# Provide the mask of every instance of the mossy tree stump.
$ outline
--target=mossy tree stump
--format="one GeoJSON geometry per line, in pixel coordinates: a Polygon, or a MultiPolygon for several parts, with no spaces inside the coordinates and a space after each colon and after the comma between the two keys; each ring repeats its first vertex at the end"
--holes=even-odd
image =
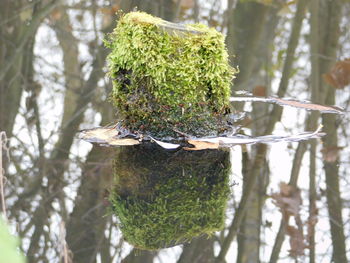
{"type": "Polygon", "coordinates": [[[154,137],[177,136],[176,130],[195,136],[202,136],[217,135],[226,128],[224,117],[229,111],[230,86],[235,70],[230,67],[224,41],[224,36],[215,30],[199,24],[185,26],[171,23],[141,12],[132,12],[121,17],[116,28],[106,43],[112,50],[108,58],[109,66],[109,74],[113,82],[112,100],[118,109],[125,126],[130,129],[150,132],[154,137]]]}
{"type": "MultiPolygon", "coordinates": [[[[195,137],[206,136],[218,136],[228,128],[224,116],[230,112],[229,102],[231,81],[235,72],[229,65],[223,35],[215,30],[199,24],[185,25],[174,24],[141,12],[132,12],[120,17],[117,27],[105,43],[112,50],[108,58],[109,66],[109,74],[113,82],[112,100],[118,111],[122,126],[133,134],[142,133],[157,139],[175,140],[180,136],[187,134],[195,137]]],[[[224,215],[228,193],[229,151],[216,150],[187,151],[183,149],[167,150],[151,142],[145,142],[140,145],[119,148],[115,161],[115,185],[111,190],[110,199],[113,210],[119,218],[121,229],[126,240],[137,247],[145,249],[156,249],[173,245],[204,233],[209,234],[221,229],[224,223],[224,215]]]]}

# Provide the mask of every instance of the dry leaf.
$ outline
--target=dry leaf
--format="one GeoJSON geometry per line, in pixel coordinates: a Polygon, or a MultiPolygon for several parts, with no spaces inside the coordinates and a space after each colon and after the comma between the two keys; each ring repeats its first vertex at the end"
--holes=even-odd
{"type": "Polygon", "coordinates": [[[293,216],[298,217],[299,215],[300,207],[302,203],[301,195],[300,194],[300,190],[297,188],[289,185],[285,183],[280,183],[280,193],[276,193],[271,195],[274,200],[275,200],[275,204],[280,208],[283,215],[286,216],[293,216]]]}
{"type": "Polygon", "coordinates": [[[323,74],[324,81],[335,88],[339,89],[343,89],[346,86],[350,84],[350,58],[340,61],[336,62],[334,66],[331,69],[329,73],[323,74]]]}
{"type": "Polygon", "coordinates": [[[118,146],[122,146],[135,145],[140,144],[139,140],[131,138],[120,138],[120,132],[114,127],[97,127],[99,128],[95,128],[81,131],[79,135],[80,138],[91,143],[93,143],[101,145],[118,146]]]}
{"type": "Polygon", "coordinates": [[[180,144],[174,144],[170,143],[162,142],[151,137],[150,137],[151,139],[163,148],[166,149],[176,149],[180,147],[180,144]]]}
{"type": "Polygon", "coordinates": [[[117,146],[126,146],[137,145],[141,143],[137,140],[129,138],[124,138],[120,139],[116,138],[114,138],[112,139],[106,143],[106,145],[117,146]]]}
{"type": "Polygon", "coordinates": [[[295,187],[292,186],[286,183],[282,182],[279,184],[280,190],[281,195],[286,196],[291,196],[294,191],[295,191],[295,187]]]}
{"type": "Polygon", "coordinates": [[[109,128],[102,127],[98,127],[92,129],[82,130],[80,134],[80,138],[85,140],[89,140],[93,138],[97,138],[98,140],[102,140],[106,141],[109,139],[119,135],[119,131],[113,127],[109,128]]]}
{"type": "Polygon", "coordinates": [[[286,222],[289,222],[288,218],[293,215],[297,228],[293,226],[289,225],[286,226],[286,231],[290,238],[290,256],[295,257],[295,258],[299,256],[304,255],[304,251],[307,246],[305,244],[303,232],[303,224],[300,215],[300,209],[302,202],[300,190],[297,188],[288,184],[282,182],[279,186],[280,186],[280,192],[271,195],[274,200],[276,205],[280,208],[286,222]]]}
{"type": "Polygon", "coordinates": [[[267,95],[266,88],[267,87],[262,85],[259,85],[255,86],[252,93],[253,93],[253,96],[264,97],[267,95]]]}
{"type": "Polygon", "coordinates": [[[218,149],[219,147],[219,142],[209,142],[197,140],[188,140],[188,144],[189,143],[195,146],[194,148],[184,147],[185,150],[196,150],[213,149],[218,149]]]}
{"type": "Polygon", "coordinates": [[[332,162],[336,162],[339,157],[339,151],[343,149],[345,147],[332,146],[324,148],[321,150],[323,158],[324,161],[332,163],[332,162]]]}
{"type": "Polygon", "coordinates": [[[287,226],[286,231],[286,232],[290,237],[290,248],[289,252],[292,257],[296,258],[296,257],[304,255],[304,251],[307,246],[304,241],[304,237],[303,233],[302,228],[296,228],[292,226],[287,226]]]}
{"type": "Polygon", "coordinates": [[[62,13],[60,9],[57,8],[53,10],[50,15],[51,19],[55,21],[60,20],[62,16],[62,13]]]}

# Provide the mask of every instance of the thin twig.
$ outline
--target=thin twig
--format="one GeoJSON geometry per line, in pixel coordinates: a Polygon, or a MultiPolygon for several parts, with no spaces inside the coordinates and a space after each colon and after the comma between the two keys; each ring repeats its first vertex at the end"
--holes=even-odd
{"type": "Polygon", "coordinates": [[[64,221],[63,220],[60,224],[59,238],[60,248],[60,258],[63,258],[63,262],[65,263],[69,263],[72,262],[69,253],[70,255],[66,240],[66,229],[64,221]]]}
{"type": "Polygon", "coordinates": [[[5,220],[7,220],[6,206],[5,202],[4,187],[5,178],[4,173],[3,163],[2,159],[3,153],[3,148],[7,153],[8,156],[8,149],[6,146],[7,140],[6,133],[3,131],[1,131],[0,134],[0,188],[1,204],[3,216],[4,216],[5,220]]]}

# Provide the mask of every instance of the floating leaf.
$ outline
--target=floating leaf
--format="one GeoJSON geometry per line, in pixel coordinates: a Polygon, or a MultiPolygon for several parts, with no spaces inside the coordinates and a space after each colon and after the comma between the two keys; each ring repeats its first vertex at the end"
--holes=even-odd
{"type": "Polygon", "coordinates": [[[92,143],[101,145],[114,146],[121,146],[136,145],[140,143],[139,140],[132,138],[127,138],[119,136],[121,135],[121,134],[119,130],[115,127],[98,127],[92,129],[82,130],[79,135],[79,138],[89,142],[92,143]]]}
{"type": "Polygon", "coordinates": [[[151,139],[163,148],[166,149],[176,149],[180,147],[180,144],[176,144],[164,142],[162,142],[151,137],[150,137],[151,139]]]}
{"type": "Polygon", "coordinates": [[[197,140],[188,140],[188,143],[194,146],[194,148],[184,147],[185,150],[196,150],[213,149],[218,149],[219,147],[219,142],[209,142],[197,140]]]}

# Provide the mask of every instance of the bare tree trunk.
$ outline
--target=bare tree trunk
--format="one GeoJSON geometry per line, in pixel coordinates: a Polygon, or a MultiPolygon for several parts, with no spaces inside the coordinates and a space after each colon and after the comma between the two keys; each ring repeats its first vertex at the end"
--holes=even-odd
{"type": "MultiPolygon", "coordinates": [[[[249,202],[245,217],[240,228],[239,233],[237,236],[238,248],[237,262],[241,263],[246,262],[259,262],[261,241],[260,242],[262,209],[264,205],[265,197],[269,179],[269,167],[267,160],[266,160],[261,168],[253,190],[257,194],[251,196],[249,202]]],[[[270,81],[267,72],[263,76],[262,71],[270,66],[272,55],[272,42],[275,36],[275,31],[278,20],[277,12],[278,8],[269,8],[267,11],[267,17],[262,34],[261,41],[258,46],[256,54],[259,59],[255,61],[254,69],[252,72],[252,79],[250,84],[253,86],[253,93],[259,89],[263,94],[259,94],[259,96],[265,96],[269,94],[270,86],[270,81]]],[[[252,124],[252,132],[253,136],[259,136],[264,135],[264,129],[261,128],[266,126],[266,120],[268,116],[268,105],[264,104],[253,104],[253,111],[252,118],[255,120],[252,124]]],[[[253,146],[251,155],[253,160],[256,153],[253,146]]],[[[248,162],[245,166],[249,167],[252,165],[248,162]]],[[[243,173],[244,177],[248,174],[247,173],[243,173]]],[[[243,188],[244,190],[245,181],[243,183],[243,188]]]]}
{"type": "Polygon", "coordinates": [[[240,72],[235,81],[234,89],[238,90],[242,89],[246,90],[250,80],[256,61],[258,60],[257,51],[262,36],[268,9],[268,6],[251,1],[237,1],[236,7],[232,10],[228,10],[228,32],[226,40],[229,54],[233,59],[233,65],[239,65],[240,72]]]}
{"type": "MultiPolygon", "coordinates": [[[[339,171],[339,164],[338,160],[331,162],[324,160],[324,167],[326,178],[326,192],[330,226],[331,226],[331,233],[333,248],[333,259],[335,263],[347,262],[346,251],[346,239],[344,233],[344,225],[342,215],[342,200],[340,192],[339,171]]],[[[324,130],[327,134],[323,140],[323,145],[326,150],[338,146],[338,142],[337,129],[338,125],[336,116],[331,116],[330,114],[322,116],[322,121],[324,126],[324,130]]],[[[330,86],[327,96],[326,103],[332,106],[335,102],[335,90],[330,86]]]]}
{"type": "Polygon", "coordinates": [[[74,262],[80,262],[89,263],[96,262],[96,254],[100,251],[105,231],[105,226],[108,219],[106,215],[106,205],[104,201],[107,197],[107,189],[112,181],[111,167],[114,154],[114,149],[108,149],[94,148],[89,154],[85,166],[85,170],[82,174],[81,186],[79,187],[78,194],[75,200],[75,206],[73,211],[67,224],[67,243],[74,256],[74,262]]]}
{"type": "MultiPolygon", "coordinates": [[[[342,204],[339,186],[339,169],[338,160],[331,162],[324,160],[324,167],[326,178],[327,189],[326,189],[329,218],[333,247],[333,259],[335,263],[348,262],[346,255],[346,246],[342,215],[342,204]]],[[[336,58],[336,52],[340,35],[340,31],[339,26],[342,15],[342,7],[345,1],[339,0],[329,2],[324,0],[320,2],[319,16],[320,22],[319,32],[323,39],[320,43],[320,52],[321,74],[327,73],[330,69],[330,67],[336,58]]],[[[322,116],[322,121],[324,126],[324,130],[327,134],[323,140],[324,148],[327,149],[338,146],[337,123],[337,117],[326,114],[322,116]]],[[[335,89],[323,83],[321,89],[325,98],[325,103],[331,105],[335,104],[335,89]]]]}

